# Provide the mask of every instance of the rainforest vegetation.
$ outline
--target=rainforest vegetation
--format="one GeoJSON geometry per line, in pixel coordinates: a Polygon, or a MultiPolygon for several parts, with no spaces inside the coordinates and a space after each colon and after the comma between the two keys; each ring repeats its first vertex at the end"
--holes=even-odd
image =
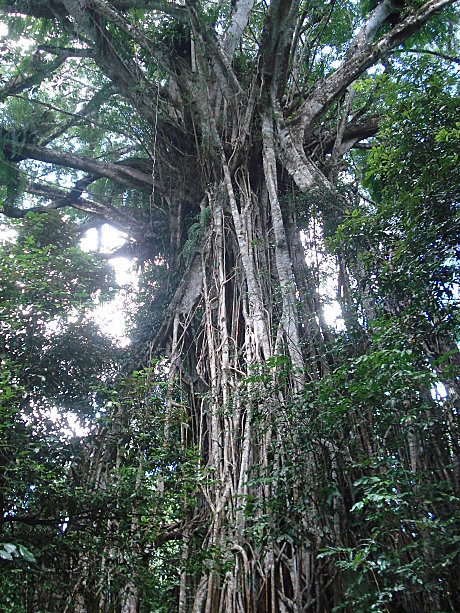
{"type": "Polygon", "coordinates": [[[460,610],[459,509],[460,486],[459,433],[460,375],[459,330],[460,146],[458,9],[448,0],[0,0],[0,613],[370,613],[453,613],[460,610]],[[124,337],[107,334],[96,316],[124,297],[116,321],[125,323],[124,337]],[[118,256],[133,262],[132,283],[118,283],[111,262],[118,256]],[[103,246],[108,226],[121,232],[118,247],[103,246]]]}

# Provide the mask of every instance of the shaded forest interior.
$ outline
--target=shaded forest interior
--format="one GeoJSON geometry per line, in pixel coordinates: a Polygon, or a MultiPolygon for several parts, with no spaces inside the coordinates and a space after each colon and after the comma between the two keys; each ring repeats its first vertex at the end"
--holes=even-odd
{"type": "Polygon", "coordinates": [[[370,613],[453,613],[460,610],[459,519],[460,474],[458,409],[460,400],[459,307],[459,97],[460,43],[457,6],[450,0],[0,0],[0,329],[0,613],[370,613]],[[93,313],[124,300],[125,342],[104,334],[93,313]],[[127,257],[136,269],[136,281],[124,287],[117,283],[110,260],[127,257]],[[120,231],[121,245],[108,251],[100,243],[108,227],[120,231]],[[82,237],[98,236],[91,250],[82,249],[82,237]]]}

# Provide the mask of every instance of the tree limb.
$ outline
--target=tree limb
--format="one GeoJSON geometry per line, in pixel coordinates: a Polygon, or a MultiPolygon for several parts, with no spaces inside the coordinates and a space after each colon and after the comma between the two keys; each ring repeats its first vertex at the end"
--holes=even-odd
{"type": "MultiPolygon", "coordinates": [[[[53,19],[57,16],[64,16],[66,11],[63,6],[62,2],[49,2],[49,0],[3,0],[0,11],[7,13],[16,13],[40,18],[53,19]]],[[[185,9],[174,2],[170,2],[166,0],[115,0],[113,3],[114,8],[118,10],[140,9],[160,11],[171,16],[180,21],[186,21],[187,17],[185,9]]]]}
{"type": "Polygon", "coordinates": [[[130,53],[122,55],[119,50],[120,45],[105,27],[107,20],[104,15],[99,15],[79,5],[72,0],[63,0],[63,4],[74,21],[74,25],[77,36],[85,40],[88,38],[94,45],[94,59],[102,71],[113,83],[123,96],[130,100],[146,120],[150,122],[155,118],[152,102],[156,97],[156,90],[146,78],[141,69],[133,60],[130,53]]]}
{"type": "MultiPolygon", "coordinates": [[[[342,147],[347,146],[347,150],[353,147],[362,140],[372,137],[378,132],[380,120],[379,116],[374,116],[364,119],[351,122],[345,126],[342,138],[342,147]]],[[[322,156],[332,153],[334,144],[337,138],[337,134],[329,133],[324,134],[320,131],[316,135],[316,129],[313,135],[315,138],[308,142],[308,151],[313,153],[313,150],[320,147],[322,156]]]]}
{"type": "Polygon", "coordinates": [[[108,162],[102,162],[86,156],[82,156],[47,148],[43,146],[28,142],[21,144],[14,143],[11,139],[6,139],[4,143],[4,151],[22,157],[79,170],[93,174],[100,178],[104,177],[126,186],[139,189],[150,194],[153,182],[151,175],[129,167],[122,163],[116,164],[108,162]]]}
{"type": "Polygon", "coordinates": [[[288,73],[289,56],[296,24],[299,2],[298,0],[291,0],[287,2],[283,0],[275,0],[270,3],[269,11],[262,35],[261,43],[262,55],[262,73],[265,84],[269,91],[276,87],[271,93],[272,97],[277,97],[284,89],[288,73]]]}
{"type": "Polygon", "coordinates": [[[158,11],[164,13],[173,17],[180,22],[187,23],[188,21],[187,13],[184,7],[174,2],[170,2],[166,0],[114,0],[113,5],[116,9],[120,10],[141,9],[158,11]]]}
{"type": "Polygon", "coordinates": [[[414,49],[404,49],[395,51],[395,53],[402,53],[423,54],[427,54],[442,59],[442,60],[460,65],[460,57],[455,57],[431,50],[419,49],[414,49]]]}
{"type": "Polygon", "coordinates": [[[171,74],[174,74],[173,65],[171,59],[166,56],[163,51],[154,42],[150,40],[137,28],[130,23],[123,15],[119,13],[105,0],[91,0],[91,4],[96,8],[100,15],[104,17],[111,23],[116,26],[126,34],[153,58],[160,62],[163,67],[171,74]]]}
{"type": "Polygon", "coordinates": [[[221,85],[223,93],[230,103],[235,104],[235,99],[243,92],[230,63],[229,59],[224,52],[220,44],[216,39],[214,31],[209,29],[199,18],[194,1],[190,0],[187,4],[194,35],[197,41],[201,41],[203,53],[212,61],[216,76],[221,85]]]}
{"type": "Polygon", "coordinates": [[[234,3],[234,7],[229,26],[224,34],[222,42],[222,47],[228,58],[232,58],[235,51],[241,39],[249,20],[252,9],[254,5],[254,0],[238,0],[234,3]]]}
{"type": "Polygon", "coordinates": [[[153,231],[150,227],[139,222],[126,213],[107,203],[101,203],[82,196],[82,189],[76,186],[68,193],[52,186],[35,183],[27,183],[23,189],[28,193],[40,196],[52,201],[50,205],[25,209],[20,209],[11,207],[5,208],[3,212],[7,217],[16,218],[23,218],[30,212],[44,213],[48,210],[69,207],[104,218],[107,222],[117,228],[130,234],[136,241],[141,242],[145,240],[148,235],[153,236],[153,231]]]}
{"type": "Polygon", "coordinates": [[[60,56],[63,55],[67,58],[70,57],[91,58],[93,54],[93,50],[89,48],[82,48],[60,47],[49,45],[39,45],[38,49],[47,53],[60,56]]]}
{"type": "Polygon", "coordinates": [[[342,95],[348,86],[368,68],[380,60],[395,47],[399,45],[422,27],[433,15],[455,1],[453,0],[430,0],[415,12],[409,14],[398,24],[373,44],[371,43],[378,30],[388,17],[394,10],[390,0],[384,0],[377,7],[350,45],[350,50],[343,62],[324,82],[320,82],[302,104],[290,123],[292,127],[294,139],[298,147],[303,141],[305,130],[313,125],[320,115],[330,107],[331,103],[342,95]]]}
{"type": "Polygon", "coordinates": [[[32,62],[38,67],[33,74],[28,76],[21,75],[17,75],[9,80],[0,90],[0,102],[4,102],[9,96],[18,94],[36,85],[38,85],[51,76],[53,72],[59,68],[65,61],[68,55],[60,52],[57,58],[48,62],[43,62],[40,53],[35,54],[36,59],[32,62]]]}
{"type": "Polygon", "coordinates": [[[11,13],[15,13],[39,18],[52,19],[56,18],[57,16],[64,17],[65,13],[64,7],[58,3],[51,3],[47,0],[29,0],[25,1],[21,0],[3,0],[1,5],[0,12],[7,14],[11,13]]]}

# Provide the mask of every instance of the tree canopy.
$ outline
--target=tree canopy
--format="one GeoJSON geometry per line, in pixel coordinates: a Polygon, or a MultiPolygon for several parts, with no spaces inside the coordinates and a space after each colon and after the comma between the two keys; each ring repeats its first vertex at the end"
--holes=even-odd
{"type": "Polygon", "coordinates": [[[0,248],[1,378],[0,411],[0,559],[1,611],[238,613],[243,612],[455,612],[460,606],[458,559],[459,445],[459,220],[458,13],[452,0],[270,0],[111,0],[2,0],[0,31],[0,200],[3,221],[16,231],[0,248]],[[91,314],[95,303],[111,299],[118,291],[108,259],[124,255],[137,264],[138,288],[131,294],[130,345],[122,349],[101,332],[91,314]],[[125,242],[110,253],[83,251],[78,243],[87,231],[108,224],[124,233],[125,242]],[[87,434],[71,434],[62,425],[77,417],[87,434]],[[334,324],[325,316],[328,304],[339,314],[334,324]]]}

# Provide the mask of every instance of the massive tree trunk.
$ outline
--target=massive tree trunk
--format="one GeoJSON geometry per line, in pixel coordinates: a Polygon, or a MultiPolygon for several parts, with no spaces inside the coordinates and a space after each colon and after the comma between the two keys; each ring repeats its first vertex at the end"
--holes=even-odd
{"type": "MultiPolygon", "coordinates": [[[[314,495],[301,527],[303,539],[296,542],[281,537],[265,542],[252,539],[258,520],[266,526],[275,521],[272,501],[292,486],[283,482],[286,467],[296,461],[284,445],[291,433],[282,408],[295,402],[307,381],[316,380],[330,369],[326,350],[331,337],[318,306],[317,287],[306,264],[291,195],[343,202],[334,187],[336,173],[313,160],[318,138],[331,153],[334,168],[348,149],[377,130],[377,119],[371,115],[366,123],[350,119],[354,81],[436,14],[450,0],[431,0],[415,11],[405,12],[393,29],[383,28],[396,9],[391,0],[383,0],[350,40],[349,49],[338,67],[313,85],[302,82],[308,11],[295,0],[271,0],[259,30],[258,41],[245,61],[252,66],[249,74],[238,68],[238,51],[256,3],[250,0],[234,1],[224,33],[218,35],[202,4],[189,0],[184,6],[168,2],[139,3],[187,29],[185,49],[174,49],[175,40],[156,41],[135,24],[126,2],[64,0],[53,2],[6,3],[6,9],[64,22],[115,88],[148,125],[153,135],[146,158],[116,163],[92,160],[87,156],[50,149],[48,138],[38,145],[36,135],[27,135],[18,144],[16,136],[4,129],[4,154],[12,165],[28,158],[89,173],[85,185],[65,193],[35,181],[23,185],[26,192],[45,197],[49,203],[36,211],[69,206],[91,213],[127,231],[135,244],[133,251],[145,259],[156,257],[164,229],[170,233],[170,246],[161,254],[170,267],[170,279],[180,278],[160,326],[151,331],[144,367],[152,355],[167,355],[169,366],[163,448],[169,448],[177,389],[188,395],[183,447],[200,451],[195,513],[182,521],[178,610],[202,613],[329,611],[341,601],[334,566],[315,557],[321,546],[342,544],[339,525],[345,514],[337,499],[326,533],[321,509],[317,509],[314,495]],[[149,219],[137,218],[135,211],[120,209],[90,190],[91,184],[103,178],[150,195],[149,219]],[[202,550],[211,551],[199,577],[187,575],[191,534],[199,523],[202,550]],[[335,133],[320,137],[322,117],[345,96],[349,96],[335,133]],[[144,59],[143,65],[126,51],[131,44],[144,59]]],[[[314,477],[324,457],[335,480],[340,479],[339,452],[318,440],[318,450],[307,449],[309,470],[302,480],[314,492],[314,477]]],[[[82,49],[53,49],[48,44],[47,51],[58,58],[42,66],[35,83],[82,49]]],[[[122,611],[138,611],[140,596],[134,576],[125,589],[122,611]]],[[[24,91],[31,83],[26,79],[3,87],[4,97],[24,91]]],[[[3,212],[18,217],[25,213],[10,202],[3,212]]],[[[363,436],[363,448],[373,454],[368,430],[363,436]]],[[[285,500],[294,505],[299,496],[294,486],[285,500]]],[[[409,427],[408,440],[412,455],[417,445],[409,427]]],[[[416,458],[411,455],[411,465],[416,472],[416,458]]]]}

